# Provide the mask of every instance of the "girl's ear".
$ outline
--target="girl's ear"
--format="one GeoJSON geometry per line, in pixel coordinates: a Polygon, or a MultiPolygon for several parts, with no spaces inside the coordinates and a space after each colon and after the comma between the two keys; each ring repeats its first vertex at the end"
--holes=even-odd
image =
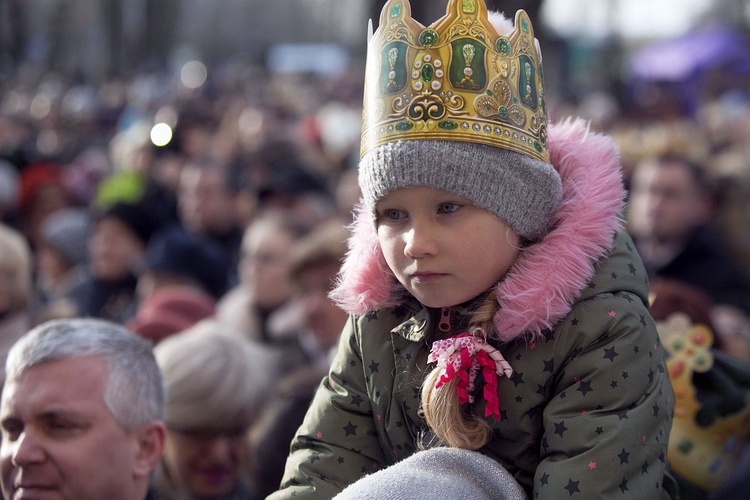
{"type": "Polygon", "coordinates": [[[163,422],[157,421],[140,427],[135,432],[135,436],[137,447],[137,452],[134,464],[134,475],[137,477],[148,477],[161,459],[165,444],[166,434],[165,428],[163,422]]]}

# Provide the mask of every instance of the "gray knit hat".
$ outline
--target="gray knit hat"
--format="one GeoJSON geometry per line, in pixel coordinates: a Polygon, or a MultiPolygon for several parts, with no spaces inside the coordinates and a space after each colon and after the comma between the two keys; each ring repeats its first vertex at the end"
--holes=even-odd
{"type": "Polygon", "coordinates": [[[84,209],[70,208],[54,212],[43,219],[41,226],[41,234],[45,243],[58,252],[63,259],[71,266],[81,265],[87,261],[87,245],[90,229],[90,219],[88,214],[84,209]]]}
{"type": "Polygon", "coordinates": [[[549,220],[558,208],[562,194],[560,177],[551,165],[522,154],[498,147],[466,142],[418,140],[390,142],[371,150],[362,157],[359,168],[359,181],[365,205],[374,216],[376,203],[388,193],[399,188],[427,186],[462,196],[503,219],[520,235],[530,241],[540,240],[546,233],[549,220]]]}
{"type": "Polygon", "coordinates": [[[333,499],[338,500],[395,500],[417,498],[428,498],[432,500],[451,500],[460,499],[483,500],[522,500],[527,498],[525,492],[512,476],[496,461],[478,452],[454,448],[434,448],[419,452],[396,464],[370,475],[366,476],[349,486],[333,499]]]}

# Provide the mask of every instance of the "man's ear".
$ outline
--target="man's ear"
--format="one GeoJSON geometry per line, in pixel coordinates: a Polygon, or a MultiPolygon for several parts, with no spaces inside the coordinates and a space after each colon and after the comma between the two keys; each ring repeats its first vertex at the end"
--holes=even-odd
{"type": "Polygon", "coordinates": [[[148,477],[159,462],[162,456],[164,450],[166,435],[165,427],[162,421],[157,421],[144,425],[134,431],[138,449],[134,466],[134,474],[138,477],[148,477]]]}

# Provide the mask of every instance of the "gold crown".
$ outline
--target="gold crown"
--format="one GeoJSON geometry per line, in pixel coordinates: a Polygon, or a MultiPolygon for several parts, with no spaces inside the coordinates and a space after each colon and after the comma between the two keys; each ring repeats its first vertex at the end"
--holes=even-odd
{"type": "Polygon", "coordinates": [[[449,0],[445,15],[427,28],[412,18],[409,0],[389,0],[382,9],[378,30],[369,38],[365,87],[361,156],[384,143],[400,140],[448,140],[487,144],[511,150],[548,163],[547,122],[541,61],[531,22],[525,11],[520,10],[516,13],[514,30],[508,35],[500,35],[489,21],[487,8],[483,0],[449,0]]]}
{"type": "Polygon", "coordinates": [[[710,350],[713,343],[712,331],[704,325],[692,323],[687,315],[677,312],[664,321],[656,324],[659,335],[669,355],[667,367],[675,395],[674,417],[668,445],[668,457],[674,470],[686,479],[708,491],[712,491],[723,481],[738,462],[743,437],[747,436],[750,419],[750,401],[746,393],[743,409],[729,415],[716,417],[709,427],[699,425],[696,418],[703,405],[698,399],[693,377],[694,372],[707,372],[714,365],[714,358],[710,350]]]}

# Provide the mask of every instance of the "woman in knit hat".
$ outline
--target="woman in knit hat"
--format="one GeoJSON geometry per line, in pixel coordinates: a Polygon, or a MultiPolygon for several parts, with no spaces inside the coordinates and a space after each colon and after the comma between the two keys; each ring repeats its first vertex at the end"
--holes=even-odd
{"type": "Polygon", "coordinates": [[[87,246],[91,222],[87,210],[78,208],[68,208],[54,212],[43,219],[40,226],[40,239],[36,254],[36,285],[38,292],[37,302],[34,307],[35,322],[39,323],[54,318],[63,318],[76,316],[77,311],[75,303],[74,291],[86,280],[87,246]]]}
{"type": "Polygon", "coordinates": [[[391,466],[424,448],[443,446],[465,449],[491,457],[512,476],[530,498],[613,498],[669,498],[675,494],[665,460],[674,400],[655,326],[648,312],[646,273],[619,219],[625,195],[616,148],[609,138],[589,132],[586,124],[576,120],[547,127],[540,54],[528,15],[519,10],[513,24],[498,15],[491,20],[482,0],[449,0],[445,17],[426,27],[412,19],[407,0],[387,1],[378,28],[369,41],[359,182],[363,197],[334,297],[352,316],[343,332],[338,352],[293,442],[280,491],[270,498],[330,498],[366,474],[391,466]]]}

